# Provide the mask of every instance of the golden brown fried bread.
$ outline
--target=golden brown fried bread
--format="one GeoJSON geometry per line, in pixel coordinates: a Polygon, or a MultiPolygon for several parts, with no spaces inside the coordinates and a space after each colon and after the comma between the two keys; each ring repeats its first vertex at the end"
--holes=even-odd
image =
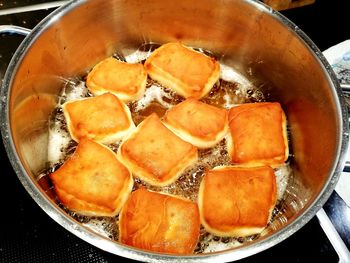
{"type": "Polygon", "coordinates": [[[110,93],[106,93],[96,97],[91,97],[68,102],[63,105],[64,114],[67,122],[67,126],[71,136],[77,142],[83,138],[91,139],[102,143],[109,144],[121,139],[131,131],[135,126],[131,118],[131,114],[128,107],[116,96],[110,93]]]}
{"type": "Polygon", "coordinates": [[[150,77],[166,87],[172,89],[185,98],[192,97],[200,99],[208,93],[219,78],[220,74],[220,65],[216,60],[183,45],[179,43],[167,43],[156,49],[146,61],[145,63],[145,67],[150,77]]]}
{"type": "Polygon", "coordinates": [[[286,128],[286,117],[279,103],[275,102],[270,103],[252,103],[244,104],[231,108],[229,112],[229,124],[231,139],[228,140],[228,151],[231,157],[233,163],[250,165],[254,166],[259,165],[268,165],[274,167],[284,163],[288,157],[288,144],[286,128]]]}
{"type": "Polygon", "coordinates": [[[201,222],[207,231],[215,235],[222,236],[247,236],[259,233],[265,228],[270,219],[276,200],[276,183],[273,169],[267,166],[259,167],[242,167],[226,166],[207,171],[201,183],[198,197],[201,222]]]}
{"type": "Polygon", "coordinates": [[[146,250],[174,254],[188,254],[193,253],[198,241],[199,236],[200,224],[198,208],[197,204],[191,201],[164,194],[147,191],[144,187],[133,192],[120,213],[119,224],[120,242],[135,247],[146,250]]]}
{"type": "Polygon", "coordinates": [[[120,61],[111,57],[99,62],[87,76],[86,84],[91,93],[95,95],[100,95],[104,93],[109,92],[114,94],[118,96],[121,100],[125,101],[129,101],[136,100],[142,97],[144,93],[146,85],[147,79],[147,74],[142,64],[133,64],[120,61]]]}
{"type": "Polygon", "coordinates": [[[220,141],[226,135],[228,128],[228,124],[227,111],[204,103],[192,98],[189,98],[170,109],[165,113],[164,120],[165,125],[181,138],[186,141],[200,148],[208,148],[212,147],[220,141]]]}
{"type": "Polygon", "coordinates": [[[175,181],[187,167],[196,162],[197,158],[197,148],[179,138],[167,128],[164,125],[156,114],[152,114],[143,121],[134,131],[121,145],[118,150],[118,159],[127,166],[132,172],[136,176],[148,183],[157,186],[165,186],[175,181]]]}
{"type": "Polygon", "coordinates": [[[131,174],[127,168],[118,161],[115,153],[105,146],[91,140],[82,139],[79,143],[74,154],[56,171],[50,175],[57,195],[62,204],[71,210],[83,215],[94,216],[114,216],[119,213],[120,209],[126,201],[133,187],[133,179],[131,174]]]}

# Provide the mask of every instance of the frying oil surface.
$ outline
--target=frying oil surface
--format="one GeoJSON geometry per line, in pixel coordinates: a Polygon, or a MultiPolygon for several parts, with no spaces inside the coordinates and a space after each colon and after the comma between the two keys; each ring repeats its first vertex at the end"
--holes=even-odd
{"type": "MultiPolygon", "coordinates": [[[[174,183],[165,187],[157,187],[149,185],[136,178],[134,180],[134,191],[143,185],[152,190],[185,197],[196,202],[200,183],[205,171],[221,165],[230,165],[225,139],[224,139],[212,148],[199,151],[199,159],[197,163],[185,170],[178,180],[174,183]]],[[[69,136],[61,107],[64,102],[90,96],[83,80],[70,80],[61,92],[58,105],[50,120],[48,159],[50,166],[50,172],[59,167],[74,151],[76,144],[69,136]]],[[[203,102],[222,108],[228,109],[234,105],[252,102],[260,102],[265,100],[263,93],[251,84],[248,80],[228,66],[221,64],[221,78],[215,85],[208,96],[202,99],[203,102]]],[[[141,99],[128,104],[136,126],[152,113],[156,113],[161,118],[169,108],[185,100],[174,92],[163,87],[155,81],[148,79],[145,94],[141,99]]],[[[221,238],[209,234],[202,227],[200,237],[195,253],[205,253],[223,250],[238,246],[245,242],[253,241],[258,236],[253,236],[245,238],[221,238]]],[[[118,241],[118,218],[101,218],[80,216],[64,208],[69,214],[85,226],[102,235],[118,241]]],[[[277,200],[282,199],[291,171],[287,164],[275,170],[277,185],[277,200]]],[[[141,62],[145,60],[158,45],[143,45],[139,50],[125,57],[125,61],[132,63],[141,62]]],[[[108,146],[117,153],[120,142],[108,146]]],[[[116,54],[116,58],[121,57],[116,54]]]]}

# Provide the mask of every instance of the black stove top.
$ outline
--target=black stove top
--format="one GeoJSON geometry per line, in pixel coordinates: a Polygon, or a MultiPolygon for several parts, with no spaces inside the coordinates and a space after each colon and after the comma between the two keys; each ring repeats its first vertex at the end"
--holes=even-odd
{"type": "MultiPolygon", "coordinates": [[[[121,258],[103,251],[89,244],[73,235],[51,219],[35,202],[24,189],[13,170],[7,158],[3,145],[0,144],[1,183],[0,188],[1,211],[0,222],[0,263],[17,262],[23,263],[58,262],[116,262],[121,258]]],[[[322,50],[350,38],[350,30],[344,27],[350,25],[347,16],[347,10],[345,4],[338,1],[316,0],[316,4],[282,12],[301,28],[314,42],[322,50]]],[[[335,262],[339,260],[336,252],[327,238],[315,217],[300,230],[288,239],[265,251],[258,254],[242,260],[241,262],[335,262]]],[[[349,249],[350,239],[350,226],[342,224],[344,215],[350,215],[350,209],[338,195],[334,192],[324,208],[349,249]]],[[[32,28],[54,9],[36,11],[0,16],[0,24],[12,24],[32,28]]],[[[0,79],[2,79],[8,63],[15,50],[23,38],[18,36],[0,35],[0,79]]],[[[0,1],[0,10],[10,8],[48,2],[43,0],[0,1]]]]}

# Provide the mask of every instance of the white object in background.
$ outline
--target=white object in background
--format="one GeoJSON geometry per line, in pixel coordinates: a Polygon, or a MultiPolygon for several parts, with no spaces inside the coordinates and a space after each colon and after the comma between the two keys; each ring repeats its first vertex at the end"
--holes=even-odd
{"type": "MultiPolygon", "coordinates": [[[[350,39],[340,43],[336,45],[331,47],[323,52],[324,55],[328,61],[331,65],[339,80],[343,84],[350,84],[350,39]]],[[[340,178],[335,189],[341,198],[345,201],[348,206],[350,206],[350,173],[343,172],[340,178]]],[[[348,149],[346,160],[350,163],[350,152],[348,149]]]]}
{"type": "Polygon", "coordinates": [[[26,12],[48,9],[52,8],[56,8],[62,5],[67,3],[69,1],[65,0],[67,1],[56,1],[44,3],[37,4],[33,5],[17,7],[0,10],[0,16],[26,12]]]}

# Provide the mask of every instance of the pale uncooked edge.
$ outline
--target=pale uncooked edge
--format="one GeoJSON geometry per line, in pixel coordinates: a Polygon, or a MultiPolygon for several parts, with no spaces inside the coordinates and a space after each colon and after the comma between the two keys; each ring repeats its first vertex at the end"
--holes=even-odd
{"type": "Polygon", "coordinates": [[[165,121],[164,120],[163,124],[176,135],[182,139],[183,140],[201,149],[205,149],[213,147],[224,138],[228,131],[228,124],[226,123],[222,131],[221,131],[216,135],[214,140],[205,140],[198,137],[192,135],[184,129],[182,130],[175,127],[169,123],[165,121]]]}

